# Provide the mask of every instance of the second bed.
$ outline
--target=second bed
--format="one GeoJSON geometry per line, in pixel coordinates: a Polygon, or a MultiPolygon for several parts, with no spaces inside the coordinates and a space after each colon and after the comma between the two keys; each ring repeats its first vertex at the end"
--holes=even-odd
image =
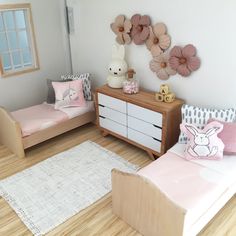
{"type": "Polygon", "coordinates": [[[236,156],[224,156],[223,160],[219,161],[206,160],[188,161],[183,158],[185,145],[177,144],[164,155],[147,166],[141,169],[135,174],[121,172],[117,170],[113,170],[112,177],[112,189],[113,211],[116,214],[138,231],[144,235],[149,236],[189,236],[196,235],[230,199],[236,193],[236,156]]]}
{"type": "Polygon", "coordinates": [[[25,149],[26,149],[37,144],[56,136],[95,120],[95,116],[94,101],[87,101],[86,106],[82,107],[73,107],[63,108],[59,110],[55,110],[53,104],[49,104],[45,103],[41,104],[18,110],[13,112],[9,112],[3,108],[0,107],[0,143],[6,146],[14,153],[19,157],[25,157],[25,149]]]}

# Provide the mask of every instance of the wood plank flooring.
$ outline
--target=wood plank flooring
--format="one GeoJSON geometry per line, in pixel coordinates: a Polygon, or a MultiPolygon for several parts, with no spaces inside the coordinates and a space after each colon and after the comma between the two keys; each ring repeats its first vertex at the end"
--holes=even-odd
{"type": "MultiPolygon", "coordinates": [[[[4,147],[0,145],[0,179],[8,177],[56,154],[66,150],[87,140],[91,140],[108,149],[116,153],[129,161],[142,167],[151,162],[147,154],[143,151],[135,147],[117,139],[111,136],[103,137],[94,125],[90,124],[77,129],[38,145],[32,148],[27,151],[27,157],[23,159],[18,158],[12,154],[4,147]]],[[[124,222],[112,214],[111,201],[111,194],[109,193],[96,203],[84,210],[50,232],[48,236],[62,235],[97,236],[139,236],[140,234],[130,227],[124,222]]],[[[198,236],[236,236],[236,197],[233,197],[217,215],[204,229],[198,236]]],[[[0,198],[0,236],[28,236],[32,235],[16,214],[2,198],[0,198]]]]}

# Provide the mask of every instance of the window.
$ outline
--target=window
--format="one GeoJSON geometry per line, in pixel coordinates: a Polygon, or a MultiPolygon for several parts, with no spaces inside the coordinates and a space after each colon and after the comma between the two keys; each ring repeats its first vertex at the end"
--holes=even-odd
{"type": "Polygon", "coordinates": [[[38,69],[39,69],[39,65],[35,40],[33,26],[30,4],[16,4],[12,5],[0,5],[0,66],[1,76],[4,77],[32,71],[38,69]]]}

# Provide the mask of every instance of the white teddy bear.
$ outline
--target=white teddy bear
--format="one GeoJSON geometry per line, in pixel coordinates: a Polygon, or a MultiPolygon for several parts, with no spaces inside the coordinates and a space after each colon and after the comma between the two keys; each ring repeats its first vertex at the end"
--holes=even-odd
{"type": "Polygon", "coordinates": [[[109,65],[109,74],[107,78],[107,82],[110,87],[115,88],[121,88],[123,87],[123,83],[126,79],[126,75],[128,67],[126,61],[124,60],[125,56],[125,49],[123,45],[114,45],[112,49],[112,59],[109,65]]]}

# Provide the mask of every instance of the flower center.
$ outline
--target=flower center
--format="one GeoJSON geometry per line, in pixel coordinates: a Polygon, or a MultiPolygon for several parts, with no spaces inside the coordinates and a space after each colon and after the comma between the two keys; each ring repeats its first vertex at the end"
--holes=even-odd
{"type": "Polygon", "coordinates": [[[167,63],[165,62],[161,62],[160,64],[161,68],[166,68],[167,67],[167,63]]]}
{"type": "Polygon", "coordinates": [[[119,32],[124,32],[124,27],[122,26],[121,25],[118,29],[119,32]]]}
{"type": "Polygon", "coordinates": [[[142,25],[138,25],[137,28],[139,32],[142,32],[143,28],[143,26],[142,25]]]}
{"type": "Polygon", "coordinates": [[[153,40],[153,41],[154,44],[158,44],[159,42],[159,40],[156,36],[153,40]]]}
{"type": "Polygon", "coordinates": [[[186,58],[183,57],[179,59],[179,63],[181,64],[185,64],[187,62],[186,58]]]}

